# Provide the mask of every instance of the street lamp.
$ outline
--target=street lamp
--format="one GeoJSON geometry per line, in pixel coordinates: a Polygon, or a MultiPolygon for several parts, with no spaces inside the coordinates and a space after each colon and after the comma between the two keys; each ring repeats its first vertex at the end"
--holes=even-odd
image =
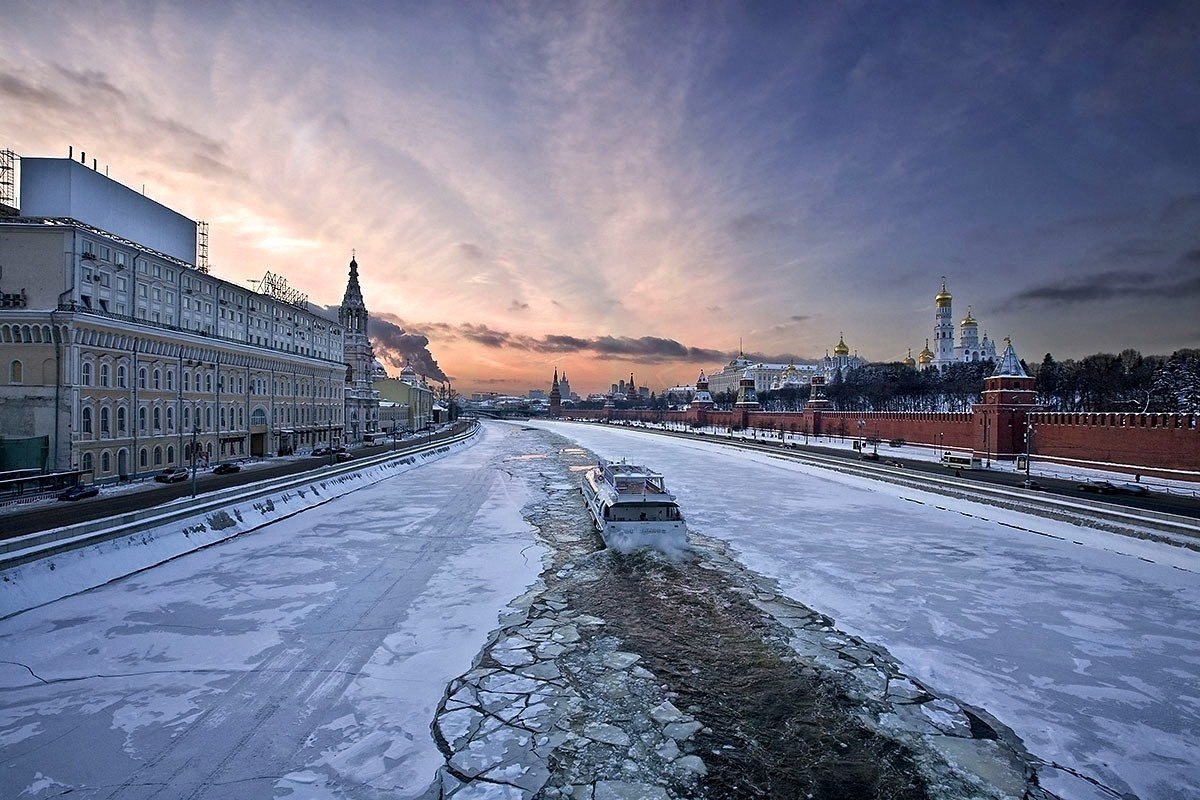
{"type": "Polygon", "coordinates": [[[861,453],[863,449],[862,445],[863,443],[863,432],[865,425],[865,421],[861,418],[857,421],[858,435],[858,449],[861,453]]]}
{"type": "Polygon", "coordinates": [[[1026,417],[1025,444],[1025,459],[1026,475],[1027,481],[1030,477],[1030,460],[1031,448],[1034,431],[1032,419],[1026,417]]]}
{"type": "Polygon", "coordinates": [[[197,412],[194,419],[192,432],[191,453],[191,497],[195,499],[197,491],[197,468],[196,461],[198,444],[197,443],[198,436],[200,432],[200,426],[197,412]]]}

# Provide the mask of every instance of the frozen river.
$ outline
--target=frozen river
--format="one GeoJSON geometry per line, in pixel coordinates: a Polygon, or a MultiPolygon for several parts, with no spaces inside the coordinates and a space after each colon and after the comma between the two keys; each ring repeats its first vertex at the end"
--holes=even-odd
{"type": "MultiPolygon", "coordinates": [[[[0,797],[51,797],[65,792],[84,798],[413,797],[422,794],[442,760],[428,729],[447,682],[468,669],[504,607],[538,577],[543,551],[520,512],[536,486],[516,467],[535,433],[496,422],[469,448],[240,538],[0,622],[0,797]]],[[[752,569],[777,579],[788,595],[836,618],[838,627],[888,647],[915,676],[988,711],[1015,730],[1033,753],[1148,800],[1195,797],[1200,780],[1200,555],[886,485],[818,472],[776,458],[600,426],[536,423],[604,456],[643,461],[665,473],[695,531],[729,542],[752,569]]],[[[1051,787],[1072,798],[1103,797],[1085,783],[1050,770],[1051,787]]]]}
{"type": "MultiPolygon", "coordinates": [[[[1200,554],[1044,519],[810,469],[782,459],[612,427],[548,422],[534,424],[559,432],[602,457],[644,462],[664,472],[689,518],[689,528],[731,543],[751,569],[776,578],[788,595],[835,618],[839,628],[886,646],[913,674],[971,704],[983,707],[1017,732],[1033,753],[1146,799],[1200,798],[1200,554]]],[[[1048,770],[1049,786],[1071,797],[1112,797],[1048,770]]]]}

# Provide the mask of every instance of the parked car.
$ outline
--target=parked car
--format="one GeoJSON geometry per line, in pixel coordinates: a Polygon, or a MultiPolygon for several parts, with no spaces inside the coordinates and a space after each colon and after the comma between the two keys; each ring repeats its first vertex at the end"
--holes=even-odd
{"type": "Polygon", "coordinates": [[[1021,482],[1021,486],[1026,489],[1031,490],[1040,491],[1045,489],[1039,481],[1032,479],[1027,479],[1021,482]]]}
{"type": "Polygon", "coordinates": [[[860,454],[860,459],[865,460],[880,461],[880,458],[877,452],[864,452],[860,454]]]}
{"type": "Polygon", "coordinates": [[[334,451],[329,447],[317,447],[312,450],[311,455],[315,457],[316,456],[325,456],[329,455],[334,451]]]}
{"type": "Polygon", "coordinates": [[[1086,492],[1094,492],[1100,494],[1116,493],[1117,489],[1115,485],[1107,481],[1090,481],[1077,486],[1078,490],[1086,492]]]}
{"type": "Polygon", "coordinates": [[[343,461],[350,460],[352,457],[351,453],[343,450],[335,452],[335,456],[338,461],[343,461]]]}
{"type": "Polygon", "coordinates": [[[1150,490],[1144,485],[1131,483],[1122,483],[1116,487],[1116,491],[1120,493],[1136,496],[1145,496],[1150,494],[1150,490]]]}
{"type": "Polygon", "coordinates": [[[212,470],[216,474],[231,474],[240,472],[241,468],[240,464],[233,462],[221,462],[212,470]]]}
{"type": "Polygon", "coordinates": [[[93,484],[92,485],[76,484],[58,495],[58,500],[70,501],[74,501],[98,495],[99,491],[98,487],[93,484]]]}
{"type": "Polygon", "coordinates": [[[166,469],[157,474],[153,480],[164,483],[171,483],[185,481],[189,477],[189,473],[187,469],[179,468],[174,469],[166,469]]]}

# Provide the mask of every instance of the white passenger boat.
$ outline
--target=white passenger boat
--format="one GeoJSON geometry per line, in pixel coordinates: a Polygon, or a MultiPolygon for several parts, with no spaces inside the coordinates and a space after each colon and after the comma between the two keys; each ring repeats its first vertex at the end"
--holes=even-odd
{"type": "Polygon", "coordinates": [[[590,514],[608,547],[626,553],[642,547],[650,547],[671,553],[686,549],[686,525],[675,498],[666,488],[662,475],[642,466],[625,463],[611,463],[601,460],[598,465],[585,473],[581,489],[590,514]]]}

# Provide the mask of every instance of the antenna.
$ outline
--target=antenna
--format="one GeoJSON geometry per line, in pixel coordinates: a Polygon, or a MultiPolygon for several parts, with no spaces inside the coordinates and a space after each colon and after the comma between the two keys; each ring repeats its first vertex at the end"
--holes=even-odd
{"type": "Polygon", "coordinates": [[[307,294],[290,287],[284,277],[268,271],[258,283],[258,292],[280,301],[307,310],[308,300],[307,294]]]}

